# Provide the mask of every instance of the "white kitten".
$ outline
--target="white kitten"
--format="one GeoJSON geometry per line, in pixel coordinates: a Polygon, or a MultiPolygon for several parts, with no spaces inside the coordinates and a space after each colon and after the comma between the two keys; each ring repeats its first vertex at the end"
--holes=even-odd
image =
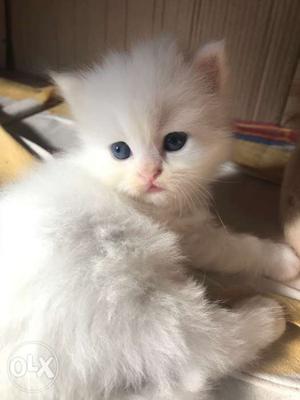
{"type": "MultiPolygon", "coordinates": [[[[183,266],[187,256],[196,266],[234,272],[245,269],[285,279],[297,275],[300,263],[289,248],[249,236],[236,236],[215,227],[201,197],[218,166],[228,155],[230,145],[227,116],[224,104],[226,74],[222,45],[216,44],[205,47],[192,62],[186,61],[172,42],[163,40],[137,46],[130,54],[111,54],[102,64],[81,75],[59,74],[56,79],[70,105],[77,123],[82,144],[76,153],[45,163],[25,180],[6,189],[0,200],[0,305],[0,394],[6,400],[37,399],[49,400],[208,399],[211,382],[256,359],[257,352],[281,336],[285,326],[282,310],[273,300],[256,297],[228,311],[206,301],[203,287],[189,279],[183,266]],[[59,362],[59,374],[46,391],[35,390],[40,384],[38,375],[26,374],[16,382],[6,368],[15,349],[27,342],[42,343],[54,350],[59,362]]],[[[40,346],[33,346],[32,357],[36,360],[40,355],[40,346]]]]}

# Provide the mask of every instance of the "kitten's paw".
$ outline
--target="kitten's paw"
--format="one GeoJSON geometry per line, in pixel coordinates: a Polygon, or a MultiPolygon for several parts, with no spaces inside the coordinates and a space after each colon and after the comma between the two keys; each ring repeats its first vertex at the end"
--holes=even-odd
{"type": "Polygon", "coordinates": [[[286,328],[286,322],[283,308],[278,302],[270,298],[258,295],[239,303],[239,310],[245,313],[245,320],[250,319],[252,325],[249,329],[249,335],[251,330],[253,330],[255,340],[256,335],[258,335],[262,347],[267,346],[277,340],[284,332],[286,328]]]}
{"type": "Polygon", "coordinates": [[[270,264],[269,268],[265,272],[266,276],[267,276],[278,281],[288,281],[294,279],[300,272],[300,260],[292,249],[288,245],[282,244],[276,244],[274,248],[273,254],[270,254],[270,264]]]}

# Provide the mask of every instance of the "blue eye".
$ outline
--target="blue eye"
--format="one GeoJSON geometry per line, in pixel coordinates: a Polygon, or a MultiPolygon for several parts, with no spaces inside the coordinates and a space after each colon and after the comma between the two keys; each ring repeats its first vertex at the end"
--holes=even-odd
{"type": "Polygon", "coordinates": [[[120,141],[120,142],[113,143],[111,146],[111,151],[114,157],[121,160],[129,158],[131,155],[131,150],[129,146],[124,142],[120,141]]]}
{"type": "Polygon", "coordinates": [[[187,140],[188,136],[185,132],[172,132],[168,134],[167,134],[164,139],[163,146],[166,151],[171,152],[180,150],[185,144],[187,140]]]}

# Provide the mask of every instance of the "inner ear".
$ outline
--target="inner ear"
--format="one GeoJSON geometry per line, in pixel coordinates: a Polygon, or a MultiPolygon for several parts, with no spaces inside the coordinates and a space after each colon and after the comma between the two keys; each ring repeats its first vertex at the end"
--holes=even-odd
{"type": "Polygon", "coordinates": [[[195,68],[197,69],[199,75],[203,81],[208,92],[212,94],[222,94],[225,88],[227,81],[228,72],[226,60],[225,49],[225,44],[223,40],[216,42],[210,43],[206,45],[197,52],[194,61],[195,68]]]}

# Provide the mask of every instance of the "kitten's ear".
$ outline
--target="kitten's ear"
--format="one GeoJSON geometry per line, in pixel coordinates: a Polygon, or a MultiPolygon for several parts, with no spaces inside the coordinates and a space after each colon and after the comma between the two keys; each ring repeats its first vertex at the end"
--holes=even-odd
{"type": "Polygon", "coordinates": [[[79,108],[81,101],[80,101],[83,89],[84,83],[84,79],[80,74],[76,73],[63,72],[63,73],[50,72],[50,76],[52,80],[58,88],[61,95],[66,101],[70,106],[72,111],[75,112],[78,106],[79,108]]]}
{"type": "Polygon", "coordinates": [[[196,54],[194,60],[194,64],[198,71],[198,72],[205,83],[210,94],[222,94],[225,90],[228,75],[228,71],[225,52],[225,40],[215,42],[209,43],[200,49],[196,54]]]}

